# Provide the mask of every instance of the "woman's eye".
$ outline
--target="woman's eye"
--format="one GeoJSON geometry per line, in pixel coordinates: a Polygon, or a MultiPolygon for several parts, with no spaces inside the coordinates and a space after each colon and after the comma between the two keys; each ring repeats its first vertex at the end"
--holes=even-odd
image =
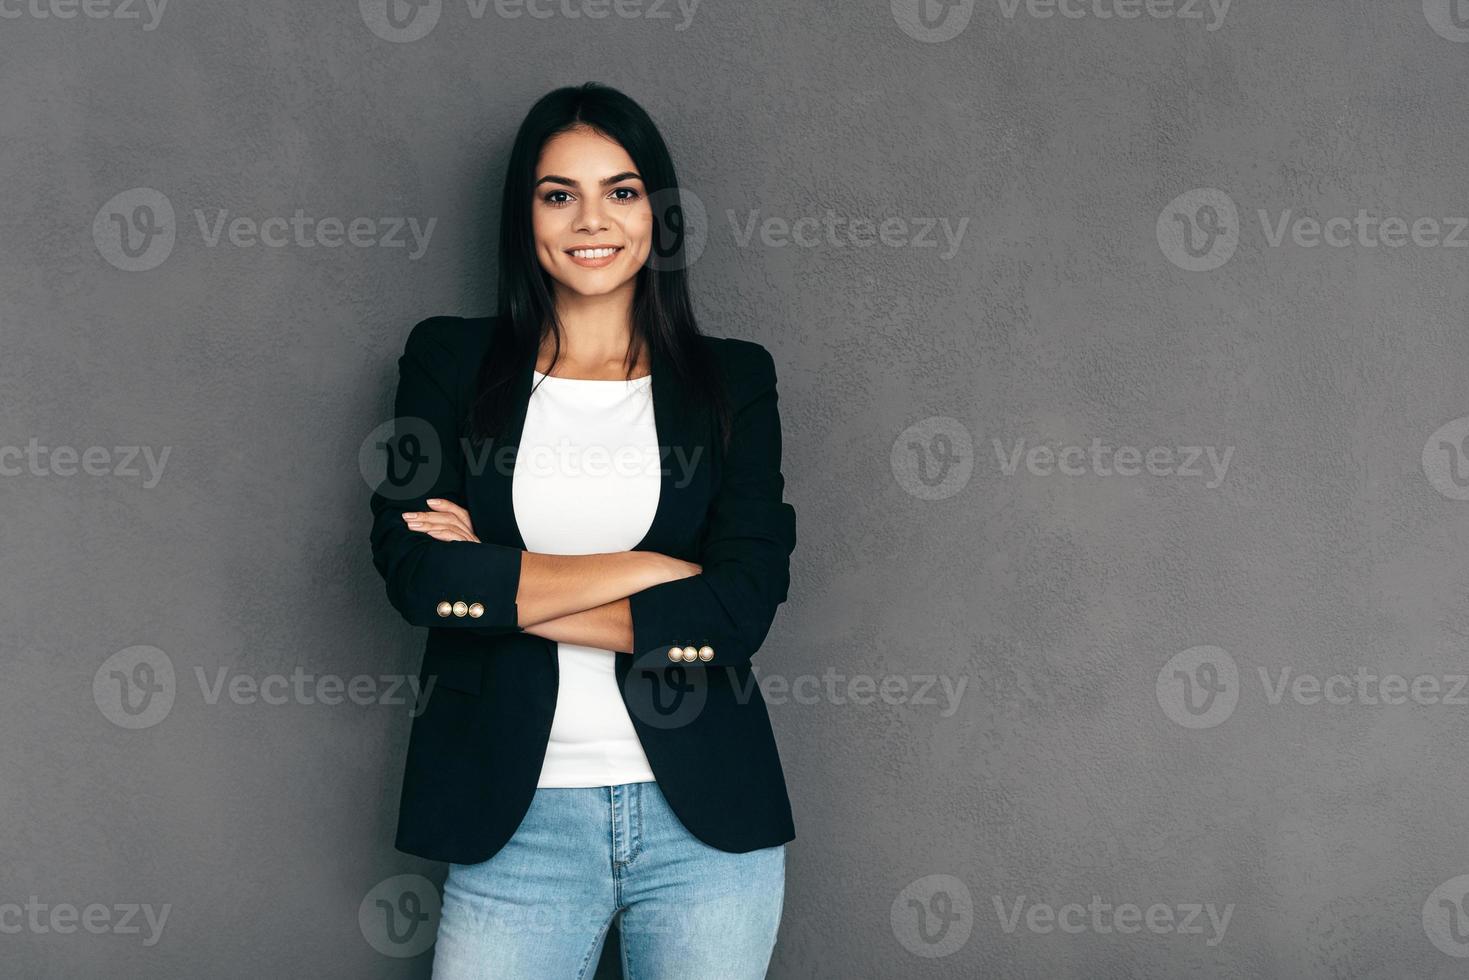
{"type": "Polygon", "coordinates": [[[569,194],[562,190],[554,190],[544,195],[543,200],[547,205],[558,206],[568,203],[571,199],[569,194]]]}
{"type": "Polygon", "coordinates": [[[626,203],[636,201],[640,196],[636,188],[626,187],[615,188],[612,194],[614,199],[620,202],[626,203]]]}

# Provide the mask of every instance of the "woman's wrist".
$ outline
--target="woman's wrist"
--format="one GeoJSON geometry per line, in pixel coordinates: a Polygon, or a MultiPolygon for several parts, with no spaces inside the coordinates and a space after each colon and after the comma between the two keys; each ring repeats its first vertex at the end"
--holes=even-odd
{"type": "Polygon", "coordinates": [[[657,552],[649,551],[630,551],[624,553],[629,564],[630,582],[636,586],[628,595],[669,581],[670,570],[665,556],[657,552]]]}
{"type": "Polygon", "coordinates": [[[637,591],[654,586],[686,578],[699,573],[702,569],[699,565],[656,552],[648,551],[634,551],[626,553],[634,558],[636,570],[634,574],[643,583],[637,591]]]}

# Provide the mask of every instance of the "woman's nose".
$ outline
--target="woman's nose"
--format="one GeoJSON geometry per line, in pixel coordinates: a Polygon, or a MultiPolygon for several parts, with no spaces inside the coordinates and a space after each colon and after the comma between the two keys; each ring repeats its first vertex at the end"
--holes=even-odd
{"type": "Polygon", "coordinates": [[[596,232],[605,230],[607,226],[605,215],[599,204],[590,202],[583,205],[579,215],[577,230],[596,232]]]}

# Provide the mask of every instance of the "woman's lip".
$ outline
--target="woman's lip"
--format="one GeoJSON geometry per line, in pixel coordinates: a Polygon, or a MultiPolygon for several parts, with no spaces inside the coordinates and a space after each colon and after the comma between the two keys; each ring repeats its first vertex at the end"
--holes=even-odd
{"type": "Polygon", "coordinates": [[[572,250],[568,249],[566,253],[575,264],[585,268],[601,268],[613,262],[621,252],[622,246],[601,246],[601,248],[612,248],[613,250],[611,254],[598,258],[586,258],[577,256],[572,250]]]}

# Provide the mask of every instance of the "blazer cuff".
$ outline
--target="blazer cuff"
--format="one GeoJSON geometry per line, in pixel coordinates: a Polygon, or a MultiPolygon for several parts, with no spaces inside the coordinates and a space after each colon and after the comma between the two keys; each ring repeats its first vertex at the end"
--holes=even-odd
{"type": "Polygon", "coordinates": [[[634,655],[640,659],[651,656],[655,661],[714,667],[748,664],[755,651],[737,628],[711,586],[706,572],[649,587],[628,597],[633,628],[634,655]]]}
{"type": "Polygon", "coordinates": [[[521,551],[516,548],[484,543],[435,541],[425,543],[402,598],[401,612],[409,622],[420,626],[454,628],[461,627],[496,633],[521,631],[516,600],[521,570],[521,551]]]}

